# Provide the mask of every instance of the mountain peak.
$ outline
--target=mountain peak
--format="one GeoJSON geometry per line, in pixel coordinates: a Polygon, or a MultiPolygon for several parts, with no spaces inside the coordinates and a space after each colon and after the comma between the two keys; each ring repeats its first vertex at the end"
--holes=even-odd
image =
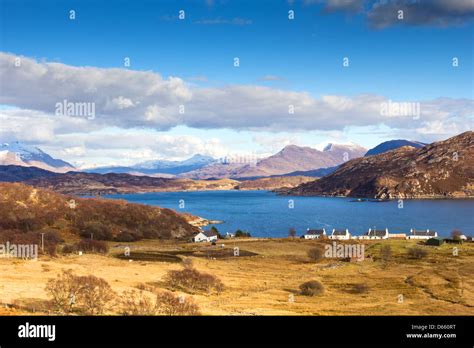
{"type": "Polygon", "coordinates": [[[0,145],[0,151],[2,155],[0,159],[0,165],[9,165],[32,166],[52,171],[59,171],[61,172],[70,170],[75,168],[70,164],[61,160],[55,159],[37,147],[25,144],[18,141],[10,143],[4,143],[0,145]]]}

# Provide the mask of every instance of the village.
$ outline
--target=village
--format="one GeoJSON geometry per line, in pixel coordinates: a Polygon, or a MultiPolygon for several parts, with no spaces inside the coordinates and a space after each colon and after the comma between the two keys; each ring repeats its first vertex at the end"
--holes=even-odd
{"type": "MultiPolygon", "coordinates": [[[[312,229],[308,228],[299,238],[309,240],[327,239],[334,240],[385,240],[389,239],[410,240],[425,240],[427,245],[439,246],[446,242],[447,243],[459,244],[464,241],[469,242],[473,241],[472,236],[467,236],[459,231],[453,231],[450,238],[442,238],[438,236],[438,232],[430,229],[422,230],[410,229],[409,233],[390,233],[388,228],[383,229],[369,228],[368,231],[361,235],[354,235],[349,232],[349,229],[333,229],[327,232],[325,228],[319,229],[312,229]]],[[[221,236],[216,228],[214,227],[209,230],[202,230],[193,237],[192,241],[197,243],[202,242],[207,242],[214,243],[219,239],[227,239],[236,238],[235,234],[227,232],[225,236],[221,236]]],[[[289,234],[292,238],[296,236],[294,229],[289,229],[294,231],[289,234]]]]}

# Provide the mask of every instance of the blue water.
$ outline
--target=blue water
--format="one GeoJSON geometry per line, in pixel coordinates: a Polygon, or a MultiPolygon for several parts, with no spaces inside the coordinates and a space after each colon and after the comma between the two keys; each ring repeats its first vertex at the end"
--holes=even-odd
{"type": "Polygon", "coordinates": [[[440,236],[448,236],[453,229],[458,229],[468,235],[474,235],[474,200],[404,200],[402,209],[398,209],[398,201],[380,202],[351,202],[351,198],[304,197],[280,196],[268,191],[201,191],[197,192],[176,192],[108,195],[106,197],[174,209],[179,212],[186,212],[212,220],[220,220],[225,222],[216,226],[222,234],[240,229],[251,232],[252,236],[263,237],[286,237],[290,228],[295,228],[299,236],[308,228],[341,229],[347,227],[352,235],[364,234],[371,226],[380,229],[389,228],[390,233],[408,233],[411,228],[436,230],[440,236]],[[180,210],[179,204],[180,200],[184,200],[185,208],[180,210]],[[289,208],[289,200],[294,200],[294,208],[289,208]]]}

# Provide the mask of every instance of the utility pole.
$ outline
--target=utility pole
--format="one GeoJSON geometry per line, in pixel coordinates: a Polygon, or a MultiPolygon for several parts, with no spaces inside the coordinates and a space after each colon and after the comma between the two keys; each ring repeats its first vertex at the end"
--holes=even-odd
{"type": "Polygon", "coordinates": [[[44,234],[46,233],[41,233],[41,240],[42,246],[41,246],[43,254],[44,252],[44,234]]]}

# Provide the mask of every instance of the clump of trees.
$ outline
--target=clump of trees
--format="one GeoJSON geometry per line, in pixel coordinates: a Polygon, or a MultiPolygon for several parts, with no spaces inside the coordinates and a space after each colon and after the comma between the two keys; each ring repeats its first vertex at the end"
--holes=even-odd
{"type": "Polygon", "coordinates": [[[48,281],[45,289],[50,298],[51,306],[57,311],[61,313],[68,314],[78,310],[88,315],[99,315],[103,314],[111,307],[116,296],[115,292],[111,288],[109,284],[104,279],[96,277],[92,275],[86,276],[79,276],[75,274],[70,270],[66,270],[55,278],[48,281]]]}
{"type": "Polygon", "coordinates": [[[251,237],[251,234],[249,232],[243,231],[239,229],[235,233],[235,237],[238,238],[247,238],[251,237]]]}
{"type": "Polygon", "coordinates": [[[193,316],[200,315],[199,306],[191,299],[193,298],[176,295],[168,291],[163,291],[159,293],[154,297],[142,291],[132,290],[123,293],[119,301],[122,309],[121,312],[122,315],[138,316],[164,315],[171,316],[193,316]]]}
{"type": "Polygon", "coordinates": [[[138,204],[134,204],[124,201],[86,198],[88,199],[73,198],[76,202],[73,208],[68,203],[72,197],[45,190],[38,189],[22,184],[0,183],[0,231],[15,231],[19,233],[41,232],[45,230],[59,228],[63,230],[68,230],[84,238],[91,238],[95,240],[115,240],[128,242],[145,238],[150,239],[162,238],[169,239],[173,237],[175,231],[180,231],[180,235],[191,235],[197,229],[187,223],[183,217],[172,210],[138,204]]]}
{"type": "Polygon", "coordinates": [[[193,293],[203,292],[208,293],[214,292],[219,293],[224,290],[224,285],[221,280],[214,275],[198,271],[191,266],[188,265],[180,270],[169,270],[164,279],[164,280],[167,285],[173,289],[178,289],[193,293]]]}
{"type": "Polygon", "coordinates": [[[38,245],[39,252],[43,252],[42,247],[44,245],[44,254],[52,256],[56,256],[57,247],[59,243],[63,242],[63,241],[58,232],[51,229],[44,230],[35,232],[25,232],[18,230],[0,230],[0,243],[5,245],[8,241],[11,244],[29,244],[38,245]]]}
{"type": "Polygon", "coordinates": [[[315,296],[320,295],[324,293],[324,287],[322,283],[316,280],[311,280],[301,284],[299,287],[300,291],[301,294],[305,296],[315,296]]]}
{"type": "Polygon", "coordinates": [[[62,250],[63,253],[66,254],[77,252],[79,251],[95,253],[101,253],[105,254],[108,252],[109,248],[106,242],[102,241],[88,239],[84,239],[72,245],[71,244],[65,245],[62,250]]]}

